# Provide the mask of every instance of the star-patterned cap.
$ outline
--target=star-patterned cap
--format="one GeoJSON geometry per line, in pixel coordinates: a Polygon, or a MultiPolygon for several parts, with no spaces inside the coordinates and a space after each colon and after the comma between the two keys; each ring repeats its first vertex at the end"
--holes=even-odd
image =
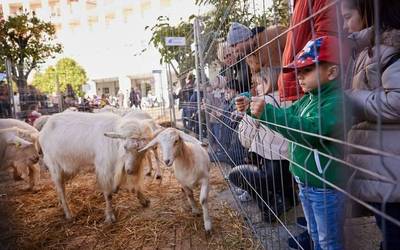
{"type": "Polygon", "coordinates": [[[329,62],[335,64],[339,64],[339,54],[338,39],[333,36],[323,36],[312,40],[310,40],[300,52],[296,55],[294,60],[289,64],[283,67],[283,72],[289,72],[293,71],[297,68],[301,68],[309,66],[317,63],[318,62],[329,62]]]}

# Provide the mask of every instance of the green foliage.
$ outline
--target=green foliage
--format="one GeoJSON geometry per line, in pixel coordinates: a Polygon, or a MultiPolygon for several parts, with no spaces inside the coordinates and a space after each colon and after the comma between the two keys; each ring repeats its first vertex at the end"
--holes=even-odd
{"type": "Polygon", "coordinates": [[[254,16],[252,20],[255,26],[267,26],[276,24],[280,24],[287,27],[289,26],[290,19],[289,12],[289,6],[287,2],[287,0],[274,0],[273,4],[274,5],[268,8],[267,8],[265,12],[261,15],[254,16]]]}
{"type": "Polygon", "coordinates": [[[5,72],[6,68],[5,67],[5,63],[4,62],[0,62],[0,72],[5,72]]]}
{"type": "Polygon", "coordinates": [[[68,83],[69,85],[70,83],[76,94],[83,97],[82,86],[88,79],[85,70],[78,64],[72,59],[68,58],[64,58],[59,60],[55,66],[51,66],[46,69],[44,73],[37,73],[34,78],[33,85],[41,91],[45,93],[55,93],[57,90],[57,81],[59,84],[59,91],[64,92],[68,83]]]}
{"type": "Polygon", "coordinates": [[[238,22],[251,27],[251,21],[253,14],[250,7],[250,0],[233,0],[235,1],[227,0],[197,0],[198,3],[203,2],[214,5],[214,9],[207,13],[204,18],[202,18],[204,25],[204,30],[206,34],[210,33],[214,33],[213,37],[220,38],[225,38],[228,33],[231,22],[238,22]]]}
{"type": "Polygon", "coordinates": [[[165,16],[159,16],[155,25],[151,27],[147,26],[145,29],[150,29],[152,36],[149,42],[151,44],[157,49],[161,55],[160,64],[165,63],[176,63],[178,66],[178,71],[183,72],[187,70],[194,65],[194,56],[191,50],[190,46],[193,42],[192,27],[191,20],[195,17],[193,16],[189,17],[188,21],[181,20],[176,26],[172,26],[167,22],[169,22],[169,18],[165,16]],[[186,37],[186,47],[170,46],[166,46],[165,38],[169,36],[180,37],[186,37]]]}
{"type": "MultiPolygon", "coordinates": [[[[289,25],[289,8],[286,0],[273,0],[273,6],[266,9],[264,13],[260,15],[255,15],[253,8],[253,1],[247,0],[195,0],[196,5],[212,5],[213,7],[211,11],[200,17],[203,27],[203,31],[200,38],[201,48],[203,52],[208,52],[206,55],[206,63],[209,63],[216,59],[216,41],[225,40],[229,30],[230,24],[235,21],[251,27],[262,26],[268,26],[274,24],[289,25]]],[[[151,27],[147,26],[146,29],[150,29],[152,36],[150,41],[161,54],[161,58],[160,63],[170,63],[174,62],[178,64],[179,74],[189,69],[194,67],[194,56],[189,46],[193,41],[193,24],[194,14],[186,21],[181,21],[177,26],[172,26],[169,22],[169,18],[164,16],[158,17],[156,24],[151,27]],[[177,47],[166,47],[164,38],[168,36],[186,36],[187,48],[177,47]]]]}
{"type": "Polygon", "coordinates": [[[26,87],[26,80],[33,69],[35,69],[47,59],[54,56],[57,53],[61,53],[62,49],[62,45],[52,42],[55,38],[55,28],[50,22],[46,22],[39,19],[34,12],[24,12],[24,13],[12,16],[9,16],[7,20],[0,19],[0,58],[3,63],[6,58],[10,60],[12,67],[11,77],[16,81],[19,89],[22,89],[26,87]]]}

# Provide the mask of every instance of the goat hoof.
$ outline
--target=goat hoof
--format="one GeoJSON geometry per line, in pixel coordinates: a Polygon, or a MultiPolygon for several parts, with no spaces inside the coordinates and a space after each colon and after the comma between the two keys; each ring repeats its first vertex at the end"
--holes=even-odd
{"type": "Polygon", "coordinates": [[[65,218],[67,221],[71,221],[73,218],[71,214],[67,214],[66,213],[65,218]]]}
{"type": "Polygon", "coordinates": [[[144,207],[148,207],[150,204],[150,200],[146,198],[144,198],[140,200],[140,204],[144,207]]]}
{"type": "Polygon", "coordinates": [[[116,219],[114,214],[109,214],[107,215],[106,216],[105,223],[107,224],[111,224],[117,221],[116,220],[116,219]]]}
{"type": "Polygon", "coordinates": [[[160,175],[156,175],[156,179],[159,180],[163,179],[162,178],[162,176],[160,175]]]}
{"type": "Polygon", "coordinates": [[[120,188],[116,188],[111,191],[115,194],[118,193],[119,189],[120,188]]]}
{"type": "Polygon", "coordinates": [[[22,187],[22,191],[33,191],[33,186],[28,186],[23,188],[22,187]]]}
{"type": "Polygon", "coordinates": [[[198,216],[202,215],[201,214],[201,211],[198,209],[197,208],[195,209],[192,208],[192,214],[198,216]]]}
{"type": "Polygon", "coordinates": [[[205,221],[204,223],[205,231],[211,233],[212,228],[211,221],[205,221]]]}
{"type": "Polygon", "coordinates": [[[211,229],[207,230],[205,232],[205,237],[206,239],[210,239],[212,235],[211,229]]]}
{"type": "Polygon", "coordinates": [[[146,175],[147,176],[151,176],[151,172],[147,172],[146,175]]]}
{"type": "Polygon", "coordinates": [[[24,179],[19,176],[20,175],[15,174],[13,176],[14,181],[21,181],[24,179]]]}

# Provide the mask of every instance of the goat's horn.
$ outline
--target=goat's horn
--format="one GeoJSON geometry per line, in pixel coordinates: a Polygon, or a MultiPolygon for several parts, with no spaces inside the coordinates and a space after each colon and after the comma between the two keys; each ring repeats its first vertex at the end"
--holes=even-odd
{"type": "Polygon", "coordinates": [[[163,130],[164,132],[165,128],[160,126],[160,127],[156,129],[158,130],[155,130],[153,134],[153,138],[157,137],[159,133],[160,134],[163,130]]]}
{"type": "Polygon", "coordinates": [[[156,137],[154,138],[145,146],[141,149],[138,150],[138,152],[141,152],[146,150],[152,147],[158,143],[158,138],[156,137]]]}
{"type": "Polygon", "coordinates": [[[126,139],[126,137],[122,135],[115,132],[106,132],[105,131],[104,136],[115,139],[126,139]]]}

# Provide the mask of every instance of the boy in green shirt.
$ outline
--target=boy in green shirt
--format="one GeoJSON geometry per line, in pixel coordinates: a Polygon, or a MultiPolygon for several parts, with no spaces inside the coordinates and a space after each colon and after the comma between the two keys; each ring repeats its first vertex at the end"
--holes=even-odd
{"type": "Polygon", "coordinates": [[[337,144],[320,136],[338,138],[343,132],[341,111],[342,103],[338,80],[339,72],[338,38],[331,36],[325,36],[309,41],[303,49],[296,56],[293,62],[283,68],[284,72],[297,70],[297,79],[305,94],[304,96],[288,108],[277,108],[269,104],[265,104],[264,99],[252,97],[250,107],[243,96],[236,99],[237,111],[245,111],[266,124],[270,128],[280,133],[290,141],[290,169],[299,187],[299,195],[308,225],[308,230],[314,242],[314,249],[344,249],[342,236],[344,219],[344,194],[335,189],[332,185],[339,186],[346,180],[342,174],[343,166],[337,161],[325,156],[326,155],[340,159],[341,151],[337,144]]]}

